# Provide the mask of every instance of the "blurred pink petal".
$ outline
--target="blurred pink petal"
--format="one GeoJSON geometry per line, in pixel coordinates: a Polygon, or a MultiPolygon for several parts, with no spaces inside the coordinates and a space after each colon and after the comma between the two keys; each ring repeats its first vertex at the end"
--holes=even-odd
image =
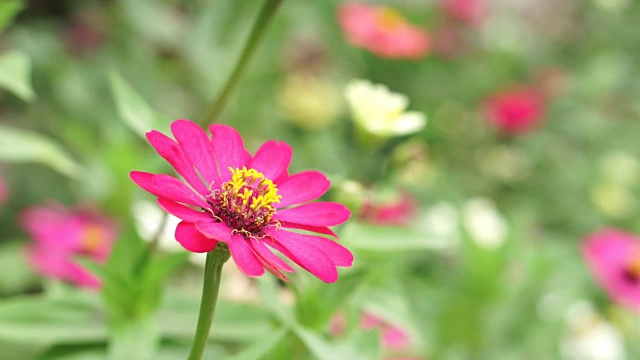
{"type": "Polygon", "coordinates": [[[427,55],[430,49],[430,40],[426,31],[406,21],[404,17],[391,8],[357,3],[348,3],[340,6],[338,10],[338,19],[347,41],[356,46],[364,48],[381,57],[390,58],[420,59],[427,55]]]}
{"type": "Polygon", "coordinates": [[[587,237],[582,248],[582,252],[593,274],[600,284],[609,294],[614,301],[635,311],[640,313],[640,238],[620,230],[612,229],[604,229],[587,237]]]}
{"type": "Polygon", "coordinates": [[[411,340],[408,333],[403,329],[397,326],[390,324],[379,317],[373,314],[365,312],[362,316],[360,325],[364,330],[379,329],[383,347],[389,349],[397,349],[395,350],[405,349],[411,346],[411,340]]]}
{"type": "Polygon", "coordinates": [[[99,263],[106,261],[117,235],[116,227],[111,220],[97,213],[78,210],[71,210],[59,205],[44,206],[27,209],[20,216],[20,225],[31,237],[34,241],[29,250],[30,261],[36,270],[43,275],[71,282],[80,286],[99,287],[100,283],[98,279],[73,261],[75,256],[85,256],[99,263]]]}
{"type": "Polygon", "coordinates": [[[363,205],[360,211],[359,217],[364,221],[379,225],[408,226],[414,218],[417,212],[418,206],[414,198],[407,193],[402,193],[398,198],[387,201],[376,202],[373,200],[367,200],[363,205]]]}
{"type": "Polygon", "coordinates": [[[439,3],[441,9],[449,17],[468,25],[475,26],[482,24],[486,20],[487,14],[487,5],[484,0],[440,0],[439,3]]]}

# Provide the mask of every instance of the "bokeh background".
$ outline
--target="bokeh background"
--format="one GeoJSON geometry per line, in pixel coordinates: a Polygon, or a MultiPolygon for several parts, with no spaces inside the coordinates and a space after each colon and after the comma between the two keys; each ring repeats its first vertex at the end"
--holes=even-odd
{"type": "MultiPolygon", "coordinates": [[[[611,360],[640,358],[640,319],[637,312],[616,304],[594,278],[581,252],[584,237],[606,226],[640,234],[638,192],[640,181],[640,31],[640,3],[630,0],[470,0],[466,1],[404,0],[368,2],[395,11],[428,36],[428,50],[410,59],[382,56],[350,41],[337,16],[345,2],[289,0],[283,2],[230,102],[217,121],[237,128],[251,151],[268,139],[285,140],[294,150],[291,172],[313,169],[323,170],[334,183],[326,199],[346,203],[353,211],[352,219],[336,231],[357,259],[336,284],[327,285],[299,269],[286,287],[267,275],[257,280],[244,277],[230,261],[225,268],[221,297],[207,358],[265,359],[542,359],[611,360]],[[344,92],[353,79],[365,79],[408,97],[408,109],[426,114],[427,126],[409,135],[385,135],[365,145],[344,92]],[[505,125],[523,117],[527,125],[514,130],[505,125]]],[[[173,259],[157,290],[126,293],[126,299],[114,300],[113,288],[86,288],[46,277],[29,261],[35,241],[24,226],[25,209],[46,206],[107,218],[117,234],[109,267],[126,269],[134,260],[122,256],[131,248],[142,249],[164,219],[151,196],[136,188],[127,175],[132,169],[168,173],[169,168],[140,135],[153,128],[165,131],[174,118],[200,119],[229,76],[262,3],[256,1],[96,0],[89,1],[1,0],[0,9],[0,157],[0,359],[102,359],[113,354],[120,309],[140,303],[139,325],[154,359],[185,359],[197,316],[203,260],[182,250],[172,237],[174,223],[170,218],[154,256],[173,259]],[[156,301],[139,301],[151,294],[156,301]]],[[[122,273],[139,286],[135,267],[122,273]]]]}

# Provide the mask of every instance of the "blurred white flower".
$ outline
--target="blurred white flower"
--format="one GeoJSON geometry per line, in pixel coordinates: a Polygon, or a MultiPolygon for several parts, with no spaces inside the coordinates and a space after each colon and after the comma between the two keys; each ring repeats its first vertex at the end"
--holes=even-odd
{"type": "Polygon", "coordinates": [[[386,137],[406,135],[420,131],[426,124],[426,116],[422,113],[414,111],[405,111],[408,105],[408,99],[406,95],[391,92],[386,86],[369,82],[365,80],[352,80],[346,87],[344,93],[352,113],[353,118],[359,128],[370,134],[380,137],[386,137]]]}
{"type": "Polygon", "coordinates": [[[304,129],[311,130],[323,128],[332,124],[338,117],[342,111],[343,105],[339,90],[333,83],[326,78],[310,75],[291,75],[286,78],[278,94],[278,103],[285,113],[288,119],[294,124],[304,129]]]}
{"type": "MultiPolygon", "coordinates": [[[[146,241],[150,241],[156,234],[165,214],[155,203],[143,200],[133,202],[132,211],[135,222],[135,228],[141,238],[146,241]]],[[[177,226],[180,221],[177,217],[167,214],[168,218],[164,225],[160,231],[158,240],[160,248],[170,252],[179,251],[183,249],[175,239],[174,233],[177,226]]]]}
{"type": "Polygon", "coordinates": [[[568,327],[568,335],[560,342],[560,347],[563,354],[566,359],[575,360],[625,360],[626,358],[623,341],[619,332],[616,328],[596,313],[591,304],[585,301],[581,301],[570,308],[566,315],[566,320],[568,327]]]}
{"type": "Polygon", "coordinates": [[[507,223],[504,217],[498,211],[491,200],[483,198],[475,198],[467,201],[463,208],[463,223],[472,240],[479,246],[486,249],[495,249],[501,246],[506,240],[508,229],[507,223]]]}
{"type": "Polygon", "coordinates": [[[458,245],[460,236],[459,229],[459,215],[456,209],[452,204],[445,202],[440,202],[427,210],[422,216],[419,223],[419,229],[430,235],[443,240],[442,247],[448,247],[458,245]]]}

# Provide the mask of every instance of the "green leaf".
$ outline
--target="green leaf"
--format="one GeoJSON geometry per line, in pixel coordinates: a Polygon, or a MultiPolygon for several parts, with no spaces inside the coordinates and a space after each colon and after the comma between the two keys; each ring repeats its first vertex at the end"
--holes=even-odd
{"type": "MultiPolygon", "coordinates": [[[[267,334],[274,334],[274,328],[270,321],[269,315],[263,307],[246,304],[232,303],[219,299],[217,306],[210,338],[220,341],[246,342],[263,337],[267,334]]],[[[194,327],[197,321],[199,302],[199,298],[178,296],[168,291],[166,297],[158,312],[158,317],[163,337],[179,341],[191,341],[194,333],[194,327]]]]}
{"type": "Polygon", "coordinates": [[[322,360],[347,359],[352,360],[375,360],[381,358],[382,351],[378,333],[374,331],[359,332],[339,342],[330,342],[324,339],[320,334],[305,328],[295,326],[294,331],[311,352],[318,358],[322,360]]]}
{"type": "Polygon", "coordinates": [[[0,161],[15,162],[37,162],[48,166],[62,174],[78,180],[82,172],[82,169],[61,146],[46,136],[16,128],[0,125],[0,161]]]}
{"type": "Polygon", "coordinates": [[[377,226],[355,222],[351,222],[343,228],[340,238],[343,245],[352,250],[359,250],[379,252],[400,251],[409,251],[439,249],[450,246],[451,240],[412,228],[385,226],[377,226]]]}
{"type": "Polygon", "coordinates": [[[79,344],[106,341],[107,335],[106,318],[101,308],[98,294],[77,291],[60,297],[51,298],[43,297],[27,297],[17,298],[0,304],[0,341],[9,341],[33,344],[79,344]]]}
{"type": "Polygon", "coordinates": [[[4,31],[8,27],[12,21],[17,15],[24,7],[24,2],[21,0],[3,0],[0,4],[0,32],[4,31]]]}
{"type": "Polygon", "coordinates": [[[121,119],[131,130],[144,139],[147,132],[155,129],[164,132],[168,132],[169,119],[155,111],[146,101],[143,97],[134,90],[116,71],[110,72],[110,82],[112,94],[117,108],[118,113],[121,119]]]}
{"type": "Polygon", "coordinates": [[[234,356],[227,358],[227,360],[257,360],[264,359],[266,354],[268,354],[281,340],[287,333],[287,329],[282,329],[274,335],[267,336],[262,340],[252,345],[243,351],[239,353],[234,356]]]}
{"type": "Polygon", "coordinates": [[[36,100],[36,95],[32,88],[30,83],[31,63],[30,59],[23,53],[18,51],[10,51],[10,52],[0,55],[0,87],[5,89],[11,92],[18,97],[27,102],[32,102],[36,100]]]}

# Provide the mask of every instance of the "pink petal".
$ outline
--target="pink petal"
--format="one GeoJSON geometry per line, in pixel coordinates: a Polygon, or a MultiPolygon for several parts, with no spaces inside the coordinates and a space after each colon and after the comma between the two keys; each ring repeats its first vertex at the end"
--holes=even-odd
{"type": "Polygon", "coordinates": [[[250,167],[255,169],[265,175],[266,178],[273,180],[278,178],[288,168],[292,155],[292,150],[290,146],[283,142],[276,142],[275,140],[271,140],[264,143],[258,150],[252,160],[250,167]]]}
{"type": "Polygon", "coordinates": [[[246,152],[243,141],[239,133],[233,128],[229,126],[218,124],[213,124],[208,128],[212,134],[212,142],[216,161],[220,176],[222,182],[228,181],[231,177],[231,173],[228,168],[238,168],[243,166],[246,162],[246,152]]]}
{"type": "Polygon", "coordinates": [[[185,155],[178,144],[174,141],[160,132],[154,130],[147,133],[146,136],[151,145],[155,148],[159,155],[169,162],[174,168],[187,182],[190,186],[202,195],[208,195],[210,192],[196,172],[193,164],[185,155]]]}
{"type": "Polygon", "coordinates": [[[181,221],[176,228],[175,235],[177,241],[188,251],[201,253],[213,250],[217,246],[217,241],[213,239],[210,239],[201,234],[192,223],[181,221]]]}
{"type": "Polygon", "coordinates": [[[318,233],[331,236],[337,239],[338,237],[336,233],[327,227],[322,227],[306,225],[286,222],[280,220],[281,228],[290,228],[304,230],[318,233]]]}
{"type": "Polygon", "coordinates": [[[272,242],[265,242],[270,246],[277,250],[314,275],[324,282],[331,283],[335,282],[338,278],[338,272],[334,264],[329,257],[316,247],[310,244],[297,242],[295,238],[289,235],[293,233],[281,230],[279,231],[274,228],[269,228],[264,231],[276,241],[272,242]]]}
{"type": "Polygon", "coordinates": [[[208,221],[200,221],[195,224],[197,229],[206,237],[227,243],[231,242],[232,230],[226,224],[219,222],[213,222],[212,219],[208,219],[208,221]]]}
{"type": "Polygon", "coordinates": [[[284,207],[317,199],[325,193],[330,188],[330,181],[321,172],[315,171],[306,171],[292,175],[282,182],[277,184],[278,194],[282,196],[280,203],[277,203],[278,207],[284,207]]]}
{"type": "Polygon", "coordinates": [[[276,220],[305,225],[320,226],[331,226],[338,225],[349,219],[350,215],[350,211],[342,204],[330,202],[315,202],[288,209],[278,210],[272,218],[276,220]]]}
{"type": "Polygon", "coordinates": [[[143,189],[148,192],[152,194],[157,196],[161,196],[161,192],[154,188],[152,181],[154,174],[138,171],[131,171],[130,176],[131,180],[143,189]]]}
{"type": "Polygon", "coordinates": [[[244,237],[240,235],[233,235],[228,245],[230,253],[239,269],[247,276],[260,276],[264,274],[264,267],[252,251],[251,248],[244,237]]]}
{"type": "Polygon", "coordinates": [[[213,184],[220,183],[214,156],[214,149],[206,133],[196,124],[188,120],[176,120],[171,125],[171,130],[183,151],[186,156],[190,159],[209,187],[213,184]]]}
{"type": "MultiPolygon", "coordinates": [[[[280,229],[277,234],[284,233],[286,237],[292,241],[313,246],[317,248],[329,257],[335,266],[349,267],[353,264],[353,254],[347,249],[338,243],[330,239],[322,237],[291,232],[280,229]]],[[[278,235],[279,239],[282,235],[278,235]]]]}
{"type": "Polygon", "coordinates": [[[164,198],[158,198],[157,201],[159,206],[164,210],[172,215],[177,217],[183,220],[188,222],[195,223],[201,221],[205,221],[213,219],[209,212],[202,211],[198,211],[191,208],[183,205],[171,200],[164,198]]]}
{"type": "Polygon", "coordinates": [[[158,192],[158,196],[163,197],[187,204],[194,205],[205,208],[209,206],[203,197],[193,191],[183,183],[177,179],[171,176],[163,174],[158,174],[153,176],[152,183],[153,188],[158,192]]]}
{"type": "Polygon", "coordinates": [[[255,253],[260,257],[264,259],[275,268],[289,272],[295,271],[286,263],[267,248],[261,240],[257,240],[252,238],[250,244],[255,253]]]}
{"type": "MultiPolygon", "coordinates": [[[[272,261],[270,257],[273,257],[281,261],[280,259],[268,250],[264,244],[260,244],[265,248],[264,257],[259,253],[254,245],[256,243],[260,243],[260,240],[250,239],[251,243],[252,249],[258,260],[261,262],[262,266],[272,274],[282,280],[287,282],[290,280],[279,270],[283,270],[276,262],[272,261]]],[[[286,265],[283,261],[282,263],[286,265]]]]}

